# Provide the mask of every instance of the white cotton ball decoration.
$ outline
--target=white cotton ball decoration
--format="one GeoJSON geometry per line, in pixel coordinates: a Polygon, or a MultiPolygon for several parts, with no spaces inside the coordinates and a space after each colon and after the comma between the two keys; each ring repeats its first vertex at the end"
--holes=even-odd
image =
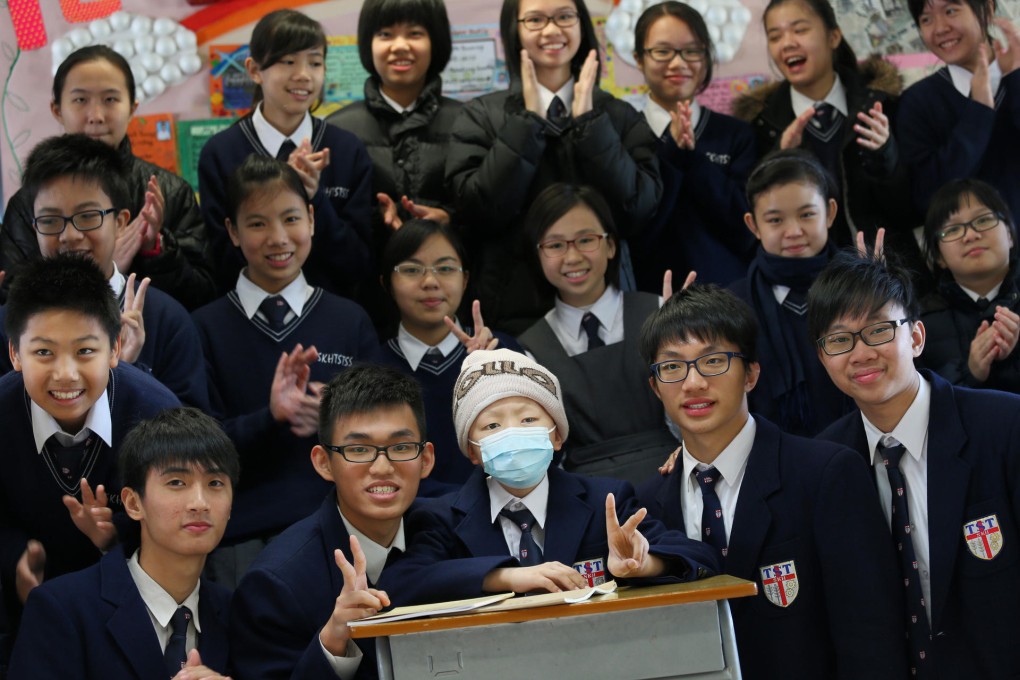
{"type": "Polygon", "coordinates": [[[159,77],[169,85],[171,86],[180,82],[184,79],[184,75],[177,65],[171,63],[167,63],[159,70],[159,77]]]}
{"type": "Polygon", "coordinates": [[[614,11],[607,17],[605,27],[607,34],[615,34],[626,30],[630,22],[631,17],[627,12],[621,11],[614,11]]]}
{"type": "Polygon", "coordinates": [[[707,24],[707,28],[710,36],[713,42],[718,46],[721,41],[722,37],[721,32],[718,25],[714,24],[707,24]]]}
{"type": "Polygon", "coordinates": [[[153,73],[157,72],[161,69],[165,62],[164,58],[157,54],[152,52],[142,55],[141,60],[142,65],[148,73],[153,73]]]}
{"type": "Polygon", "coordinates": [[[156,75],[151,75],[146,78],[142,85],[142,87],[147,96],[154,98],[166,90],[166,84],[160,76],[156,75]]]}
{"type": "Polygon", "coordinates": [[[635,17],[639,16],[643,9],[642,0],[620,0],[618,7],[619,10],[635,17]]]}
{"type": "Polygon", "coordinates": [[[718,63],[726,63],[733,60],[737,51],[728,42],[716,43],[716,52],[718,63]]]}
{"type": "Polygon", "coordinates": [[[153,33],[158,36],[164,36],[171,35],[176,30],[178,23],[166,17],[162,17],[155,20],[152,27],[153,33]]]}
{"type": "Polygon", "coordinates": [[[751,13],[749,9],[743,5],[739,5],[730,9],[730,15],[731,21],[735,24],[746,26],[751,20],[751,13]]]}
{"type": "Polygon", "coordinates": [[[101,41],[108,37],[113,33],[113,29],[107,19],[98,19],[91,22],[88,29],[90,33],[96,41],[101,41]]]}
{"type": "Polygon", "coordinates": [[[708,7],[706,0],[692,0],[688,4],[694,9],[704,16],[708,7]]]}
{"type": "Polygon", "coordinates": [[[130,30],[137,36],[147,35],[151,33],[153,25],[153,21],[151,18],[144,16],[135,16],[131,23],[130,30]]]}
{"type": "Polygon", "coordinates": [[[188,54],[183,54],[178,57],[177,64],[181,71],[188,75],[192,75],[200,71],[202,67],[202,62],[198,55],[194,53],[186,53],[188,54]]]}
{"type": "Polygon", "coordinates": [[[163,57],[169,57],[175,54],[178,50],[177,43],[172,37],[164,35],[157,39],[155,45],[155,53],[163,57]]]}
{"type": "Polygon", "coordinates": [[[153,52],[155,44],[155,39],[150,35],[143,35],[135,37],[134,42],[136,53],[140,55],[153,52]]]}
{"type": "Polygon", "coordinates": [[[61,62],[74,51],[75,47],[70,40],[65,37],[54,41],[51,46],[51,50],[53,58],[54,72],[61,62]]]}
{"type": "Polygon", "coordinates": [[[135,54],[134,44],[131,40],[122,39],[114,42],[111,47],[126,59],[130,60],[135,54]]]}
{"type": "Polygon", "coordinates": [[[727,8],[718,5],[714,5],[709,8],[704,16],[707,24],[711,25],[720,26],[726,22],[728,17],[727,8]]]}
{"type": "Polygon", "coordinates": [[[92,36],[86,28],[76,28],[68,33],[66,37],[73,45],[75,50],[76,49],[89,45],[92,41],[92,36]]]}
{"type": "Polygon", "coordinates": [[[176,43],[181,50],[194,50],[197,45],[197,39],[195,33],[186,29],[176,31],[175,38],[176,43]]]}
{"type": "Polygon", "coordinates": [[[136,86],[140,88],[142,83],[148,75],[145,69],[136,61],[130,63],[132,74],[136,83],[136,86]]]}
{"type": "Polygon", "coordinates": [[[632,32],[620,37],[615,45],[616,49],[629,55],[634,51],[634,36],[632,32]]]}
{"type": "Polygon", "coordinates": [[[132,18],[131,14],[124,11],[119,11],[107,17],[113,31],[118,32],[126,31],[131,26],[132,18]]]}
{"type": "Polygon", "coordinates": [[[739,25],[732,23],[728,23],[722,27],[722,41],[727,44],[732,45],[739,45],[745,32],[746,25],[739,25]]]}

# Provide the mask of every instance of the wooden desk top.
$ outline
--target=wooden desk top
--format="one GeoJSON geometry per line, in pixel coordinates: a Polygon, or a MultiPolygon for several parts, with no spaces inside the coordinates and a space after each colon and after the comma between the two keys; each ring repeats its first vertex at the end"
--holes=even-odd
{"type": "Polygon", "coordinates": [[[601,613],[753,596],[757,593],[756,583],[725,575],[687,583],[671,584],[639,588],[625,587],[608,596],[592,599],[585,602],[490,613],[466,613],[455,615],[406,620],[351,628],[352,638],[365,638],[435,631],[601,613]]]}

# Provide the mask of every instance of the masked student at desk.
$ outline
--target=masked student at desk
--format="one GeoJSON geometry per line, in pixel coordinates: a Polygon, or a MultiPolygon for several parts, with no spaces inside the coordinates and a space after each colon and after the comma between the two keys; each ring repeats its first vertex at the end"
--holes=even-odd
{"type": "Polygon", "coordinates": [[[616,577],[630,579],[664,577],[689,581],[718,573],[718,558],[710,546],[688,539],[681,531],[668,531],[639,508],[629,482],[576,475],[550,466],[553,454],[569,433],[559,381],[551,372],[524,355],[504,349],[477,350],[466,357],[454,390],[453,416],[459,445],[477,467],[458,494],[448,496],[412,514],[408,523],[414,537],[403,560],[385,571],[379,585],[399,605],[477,597],[488,592],[562,591],[581,588],[616,577]]]}

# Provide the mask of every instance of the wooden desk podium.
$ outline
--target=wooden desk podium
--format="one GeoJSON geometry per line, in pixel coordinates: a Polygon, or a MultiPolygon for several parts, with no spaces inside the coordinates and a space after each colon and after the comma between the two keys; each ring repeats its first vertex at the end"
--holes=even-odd
{"type": "Polygon", "coordinates": [[[424,678],[553,680],[584,679],[637,680],[671,678],[690,680],[736,680],[741,678],[728,599],[756,595],[755,583],[729,576],[720,576],[695,582],[638,588],[620,588],[615,594],[577,604],[398,621],[351,629],[354,638],[376,637],[380,679],[401,680],[424,678]]]}

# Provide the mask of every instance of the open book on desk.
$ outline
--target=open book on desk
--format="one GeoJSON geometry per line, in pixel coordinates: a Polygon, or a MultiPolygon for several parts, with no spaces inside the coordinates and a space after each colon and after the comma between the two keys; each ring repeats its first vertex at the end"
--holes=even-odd
{"type": "Polygon", "coordinates": [[[423,605],[401,607],[349,623],[350,628],[409,619],[460,614],[497,612],[582,602],[595,597],[604,597],[616,592],[617,585],[614,580],[596,586],[578,590],[532,595],[516,595],[512,593],[504,593],[476,598],[423,605]]]}

